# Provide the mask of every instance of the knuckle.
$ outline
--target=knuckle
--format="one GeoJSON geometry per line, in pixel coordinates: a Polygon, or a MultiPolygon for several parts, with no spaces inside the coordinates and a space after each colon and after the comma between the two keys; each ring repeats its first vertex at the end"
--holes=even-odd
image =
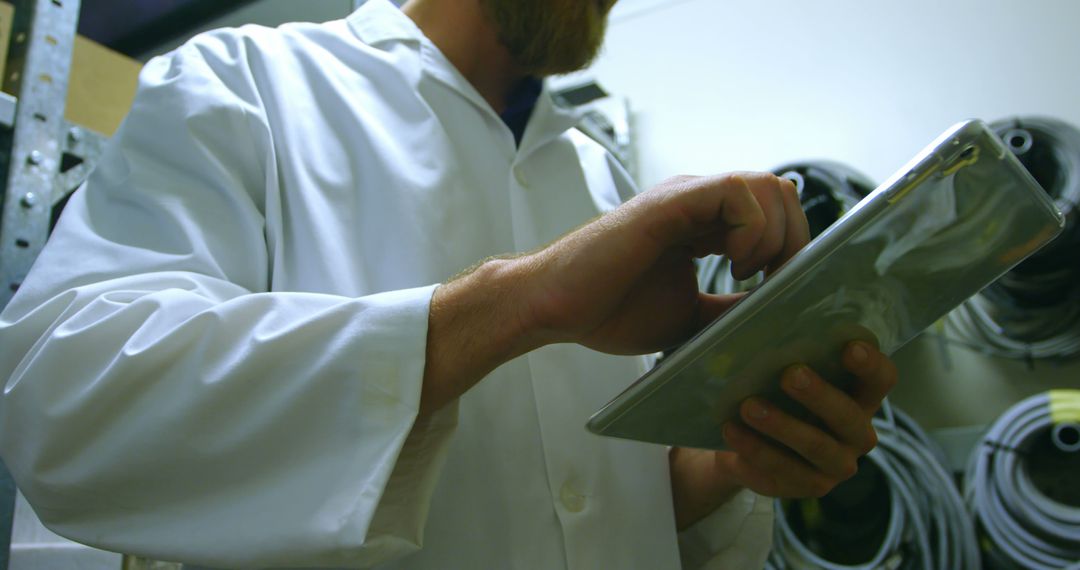
{"type": "Polygon", "coordinates": [[[730,439],[728,442],[732,449],[749,464],[754,465],[760,463],[763,452],[762,446],[760,445],[750,437],[742,435],[738,437],[730,439]]]}
{"type": "Polygon", "coordinates": [[[731,172],[724,175],[722,178],[728,185],[749,191],[750,189],[750,185],[748,179],[748,173],[742,172],[731,172]]]}
{"type": "Polygon", "coordinates": [[[676,175],[668,178],[661,182],[661,186],[678,186],[686,184],[696,179],[697,178],[692,176],[686,175],[676,175]]]}
{"type": "Polygon", "coordinates": [[[806,445],[807,454],[812,457],[817,458],[826,457],[832,447],[831,443],[827,437],[819,433],[810,437],[806,445]]]}
{"type": "Polygon", "coordinates": [[[798,192],[796,183],[792,180],[782,176],[780,179],[781,190],[786,196],[789,199],[797,201],[799,200],[798,192]]]}

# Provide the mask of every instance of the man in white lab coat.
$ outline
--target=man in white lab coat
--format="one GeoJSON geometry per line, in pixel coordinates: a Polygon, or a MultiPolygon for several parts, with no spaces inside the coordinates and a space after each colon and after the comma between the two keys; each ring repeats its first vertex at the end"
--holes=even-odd
{"type": "Polygon", "coordinates": [[[806,222],[791,184],[761,173],[673,179],[637,196],[629,177],[605,151],[572,128],[580,117],[557,104],[533,77],[580,68],[596,53],[611,0],[411,0],[401,13],[385,0],[371,0],[344,21],[211,32],[146,65],[133,109],[84,188],[73,196],[45,252],[0,320],[0,376],[7,379],[0,407],[0,451],[41,520],[63,536],[108,549],[208,566],[373,566],[389,568],[747,568],[762,565],[772,532],[768,496],[818,496],[854,472],[856,459],[875,445],[869,418],[897,377],[892,362],[868,345],[850,346],[844,362],[860,379],[850,395],[838,391],[804,368],[792,368],[782,381],[786,391],[824,421],[822,429],[794,420],[761,400],[746,402],[742,423],[725,427],[732,453],[676,449],[589,436],[582,427],[589,414],[645,371],[645,358],[611,355],[648,353],[679,342],[723,311],[732,299],[698,294],[691,260],[708,252],[728,255],[741,276],[777,265],[807,243],[806,222]]]}

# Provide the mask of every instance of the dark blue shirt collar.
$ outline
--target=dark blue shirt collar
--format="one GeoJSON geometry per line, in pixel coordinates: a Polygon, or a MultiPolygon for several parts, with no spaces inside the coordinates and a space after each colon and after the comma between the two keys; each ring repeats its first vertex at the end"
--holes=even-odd
{"type": "Polygon", "coordinates": [[[536,106],[542,91],[543,84],[542,80],[530,76],[520,81],[518,85],[512,90],[507,99],[507,105],[505,110],[500,116],[503,121],[510,129],[514,136],[516,144],[520,146],[529,120],[536,106]]]}

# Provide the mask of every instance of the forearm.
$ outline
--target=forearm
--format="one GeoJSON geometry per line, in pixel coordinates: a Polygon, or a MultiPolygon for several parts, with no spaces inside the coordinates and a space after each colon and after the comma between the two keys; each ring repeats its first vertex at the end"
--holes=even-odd
{"type": "Polygon", "coordinates": [[[488,260],[473,270],[437,288],[431,300],[427,339],[426,359],[420,407],[421,416],[430,415],[460,396],[500,365],[545,344],[534,331],[526,316],[526,286],[529,282],[530,265],[524,258],[488,260]]]}

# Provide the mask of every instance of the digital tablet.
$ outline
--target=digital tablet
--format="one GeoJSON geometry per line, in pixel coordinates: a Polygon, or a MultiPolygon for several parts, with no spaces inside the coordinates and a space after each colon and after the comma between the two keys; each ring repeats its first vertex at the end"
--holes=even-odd
{"type": "Polygon", "coordinates": [[[1057,236],[1064,228],[1065,219],[1049,197],[1001,141],[982,121],[970,121],[955,125],[768,278],[760,286],[592,416],[586,428],[601,435],[696,448],[724,449],[721,425],[738,417],[739,403],[753,395],[763,396],[789,412],[805,417],[805,412],[779,390],[781,372],[792,364],[806,364],[828,380],[844,388],[853,380],[840,363],[841,349],[852,340],[868,341],[888,355],[1057,236]]]}

